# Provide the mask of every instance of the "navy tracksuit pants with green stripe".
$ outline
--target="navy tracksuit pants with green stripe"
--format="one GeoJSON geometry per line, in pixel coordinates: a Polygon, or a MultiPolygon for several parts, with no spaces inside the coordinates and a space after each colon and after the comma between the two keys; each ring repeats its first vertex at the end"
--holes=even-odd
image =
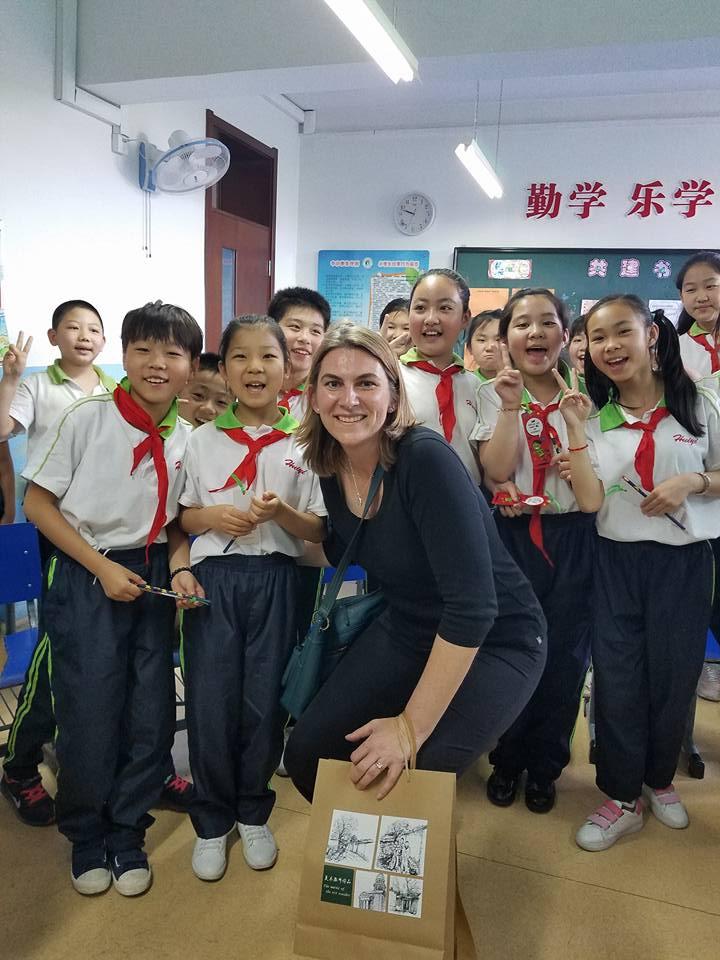
{"type": "MultiPolygon", "coordinates": [[[[128,603],[110,600],[91,572],[60,552],[43,599],[43,616],[50,642],[53,692],[57,727],[56,749],[59,766],[56,810],[59,829],[73,843],[84,847],[104,841],[110,854],[142,847],[146,828],[154,821],[148,812],[162,792],[164,769],[174,736],[174,677],[172,665],[175,605],[169,598],[145,594],[128,603]]],[[[152,546],[147,564],[144,549],[110,551],[108,558],[125,566],[155,586],[168,587],[169,575],[166,544],[152,546]]]]}

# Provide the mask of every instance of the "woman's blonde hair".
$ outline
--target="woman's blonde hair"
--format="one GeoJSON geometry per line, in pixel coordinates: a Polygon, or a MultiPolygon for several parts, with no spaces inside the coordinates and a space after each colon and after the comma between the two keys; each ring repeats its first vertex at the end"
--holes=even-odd
{"type": "MultiPolygon", "coordinates": [[[[334,349],[345,348],[363,350],[381,364],[389,384],[391,397],[391,407],[380,436],[380,462],[386,470],[395,464],[397,443],[409,428],[416,424],[405,389],[398,360],[387,342],[377,333],[365,327],[345,321],[331,326],[325,336],[314,358],[307,380],[307,390],[317,391],[320,368],[325,357],[334,349]]],[[[301,425],[296,434],[299,444],[303,447],[308,465],[318,476],[332,476],[347,462],[342,447],[323,425],[319,416],[308,402],[301,425]]]]}

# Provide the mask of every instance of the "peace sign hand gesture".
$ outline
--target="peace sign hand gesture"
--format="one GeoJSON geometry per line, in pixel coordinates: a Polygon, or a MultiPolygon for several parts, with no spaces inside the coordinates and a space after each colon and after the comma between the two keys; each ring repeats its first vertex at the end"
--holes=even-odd
{"type": "Polygon", "coordinates": [[[10,344],[2,360],[4,378],[19,380],[26,367],[27,359],[34,338],[30,335],[24,343],[24,333],[20,330],[16,344],[10,344]]]}
{"type": "Polygon", "coordinates": [[[584,425],[592,409],[592,403],[589,397],[579,391],[578,375],[575,369],[571,368],[571,388],[568,389],[567,384],[557,370],[553,368],[552,373],[561,391],[561,398],[559,402],[559,410],[569,430],[574,428],[584,429],[584,425]]]}
{"type": "Polygon", "coordinates": [[[494,387],[496,392],[504,405],[511,406],[520,406],[523,393],[523,384],[521,372],[513,368],[512,363],[507,346],[504,342],[500,342],[499,347],[501,366],[494,380],[494,387]]]}

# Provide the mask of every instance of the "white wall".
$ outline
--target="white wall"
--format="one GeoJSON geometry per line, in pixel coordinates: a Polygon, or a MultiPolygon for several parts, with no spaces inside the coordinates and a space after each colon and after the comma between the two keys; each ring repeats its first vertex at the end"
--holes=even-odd
{"type": "MultiPolygon", "coordinates": [[[[469,129],[422,130],[315,135],[302,138],[301,153],[298,283],[315,284],[319,248],[428,248],[432,266],[450,266],[454,246],[573,246],[693,247],[720,246],[720,119],[688,121],[626,121],[577,124],[521,125],[502,129],[498,168],[506,193],[500,201],[489,201],[452,153],[458,142],[470,140],[469,129]],[[664,214],[645,220],[624,215],[631,205],[629,195],[636,180],[659,179],[674,190],[679,179],[700,176],[712,181],[716,193],[714,206],[700,209],[694,219],[685,219],[669,207],[664,214]],[[605,209],[595,211],[585,222],[563,207],[557,221],[525,219],[527,188],[532,181],[554,180],[566,195],[578,180],[602,179],[608,192],[605,209]],[[393,227],[393,203],[409,190],[423,190],[437,203],[435,224],[417,238],[406,238],[393,227]]],[[[495,130],[481,128],[477,138],[490,157],[494,157],[495,130]]]]}
{"type": "MultiPolygon", "coordinates": [[[[53,353],[44,335],[53,307],[65,299],[78,297],[95,302],[105,320],[108,345],[101,359],[109,364],[120,361],[119,328],[125,311],[154,298],[177,303],[189,309],[202,325],[204,321],[204,193],[152,198],[152,259],[147,259],[142,250],[142,195],[136,180],[136,146],[126,159],[110,152],[110,127],[53,100],[55,3],[51,0],[0,1],[0,213],[2,221],[4,274],[2,299],[11,335],[21,328],[38,336],[30,360],[33,366],[48,363],[53,353]]],[[[171,131],[180,127],[192,133],[204,133],[206,108],[265,143],[279,148],[275,281],[279,287],[294,282],[297,248],[299,141],[296,124],[260,97],[246,97],[221,100],[147,104],[126,108],[127,132],[132,138],[142,134],[162,147],[171,131]]]]}

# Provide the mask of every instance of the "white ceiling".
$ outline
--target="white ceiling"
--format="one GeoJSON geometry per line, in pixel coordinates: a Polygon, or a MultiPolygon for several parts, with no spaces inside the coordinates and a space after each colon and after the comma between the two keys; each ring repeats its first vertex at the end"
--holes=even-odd
{"type": "Polygon", "coordinates": [[[472,125],[476,85],[480,85],[479,123],[496,122],[501,79],[503,83],[503,123],[650,117],[720,116],[720,20],[717,0],[572,0],[517,0],[507,5],[484,0],[379,0],[419,61],[420,81],[394,86],[375,65],[322,0],[164,0],[163,4],[137,0],[79,0],[78,41],[78,85],[120,104],[226,97],[239,94],[284,95],[303,109],[316,111],[318,132],[472,125]]]}

